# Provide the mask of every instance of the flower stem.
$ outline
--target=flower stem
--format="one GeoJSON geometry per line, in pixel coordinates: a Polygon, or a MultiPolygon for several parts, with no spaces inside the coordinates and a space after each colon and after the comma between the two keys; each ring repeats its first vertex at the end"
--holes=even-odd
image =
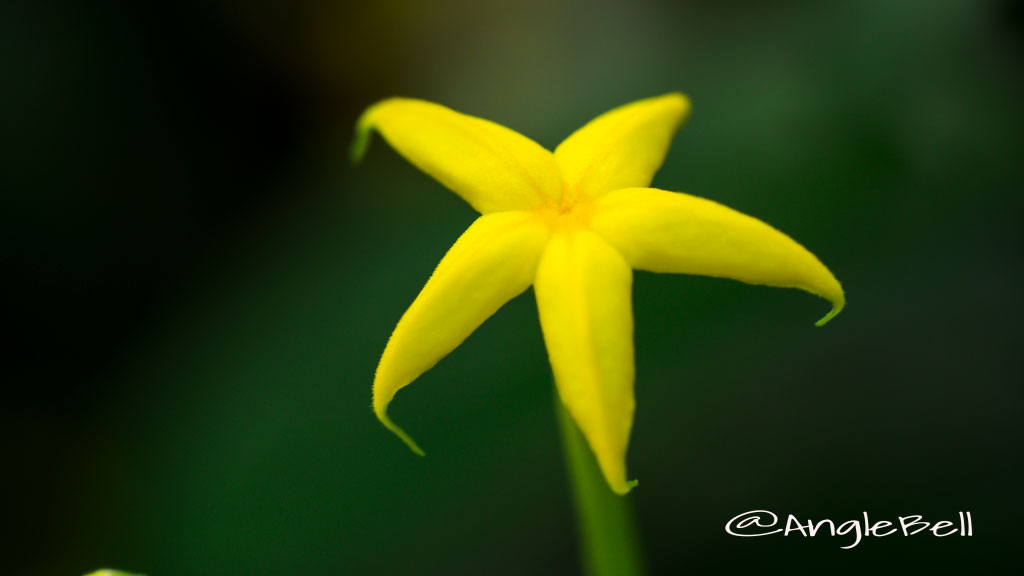
{"type": "Polygon", "coordinates": [[[584,573],[590,576],[641,576],[645,573],[641,551],[640,539],[637,532],[631,503],[626,496],[620,496],[612,492],[603,476],[587,443],[556,392],[555,402],[563,441],[568,472],[575,502],[581,551],[585,569],[584,573]]]}

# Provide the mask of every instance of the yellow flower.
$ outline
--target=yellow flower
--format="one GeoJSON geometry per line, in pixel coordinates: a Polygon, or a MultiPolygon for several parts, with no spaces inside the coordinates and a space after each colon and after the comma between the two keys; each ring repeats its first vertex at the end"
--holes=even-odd
{"type": "Polygon", "coordinates": [[[394,395],[452,351],[501,306],[533,285],[545,342],[560,398],[585,436],[611,489],[625,494],[634,483],[626,481],[625,456],[634,413],[634,359],[631,299],[632,269],[725,277],[753,284],[799,288],[830,300],[834,308],[817,325],[827,322],[844,307],[844,294],[838,281],[816,257],[792,239],[763,222],[706,199],[647,187],[665,158],[670,141],[691,110],[688,98],[675,93],[630,103],[599,116],[566,139],[552,153],[526,137],[500,125],[421,100],[394,98],[375,103],[359,119],[352,151],[355,162],[364,155],[372,130],[378,131],[403,157],[463,198],[482,214],[451,247],[391,335],[377,368],[373,388],[373,407],[379,419],[419,454],[423,452],[386,414],[394,395]]]}

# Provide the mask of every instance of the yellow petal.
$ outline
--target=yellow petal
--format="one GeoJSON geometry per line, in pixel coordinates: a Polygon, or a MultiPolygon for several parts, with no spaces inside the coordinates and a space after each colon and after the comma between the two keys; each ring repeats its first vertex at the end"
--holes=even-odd
{"type": "Polygon", "coordinates": [[[634,381],[633,326],[631,304],[632,271],[624,259],[610,246],[595,234],[584,229],[558,232],[552,237],[538,267],[535,290],[542,329],[560,397],[587,440],[610,487],[618,493],[626,493],[633,484],[626,481],[625,457],[634,411],[633,385],[634,381]]]}
{"type": "Polygon", "coordinates": [[[458,346],[480,325],[506,302],[525,291],[534,279],[539,258],[550,234],[547,225],[532,213],[511,211],[482,215],[469,227],[447,253],[416,299],[400,320],[388,342],[377,369],[373,389],[373,406],[378,418],[419,454],[423,451],[386,415],[387,407],[397,391],[410,383],[458,346]]]}
{"type": "Polygon", "coordinates": [[[656,272],[695,274],[730,278],[753,284],[799,288],[828,299],[833,305],[832,311],[817,323],[822,325],[837,314],[845,304],[843,289],[833,275],[815,256],[794,240],[763,222],[712,201],[684,194],[648,188],[622,189],[608,194],[594,203],[590,226],[620,252],[634,268],[656,272]]]}
{"type": "Polygon", "coordinates": [[[525,209],[557,201],[561,191],[561,177],[552,153],[523,135],[490,121],[459,113],[437,104],[415,99],[391,98],[371,106],[358,120],[352,150],[353,161],[358,162],[365,153],[372,130],[377,130],[402,156],[460,196],[481,213],[525,209]]]}
{"type": "Polygon", "coordinates": [[[690,102],[684,94],[672,93],[666,95],[637,101],[620,107],[603,114],[576,131],[556,148],[555,156],[570,193],[579,193],[593,198],[614,190],[626,187],[648,186],[663,162],[674,135],[689,114],[690,102]]]}

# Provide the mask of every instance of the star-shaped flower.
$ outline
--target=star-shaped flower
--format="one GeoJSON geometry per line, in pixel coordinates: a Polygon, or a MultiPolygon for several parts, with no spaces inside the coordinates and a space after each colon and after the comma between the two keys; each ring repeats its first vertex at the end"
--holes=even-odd
{"type": "Polygon", "coordinates": [[[763,222],[706,199],[647,187],[665,158],[671,140],[690,111],[689,99],[677,93],[636,101],[603,114],[572,134],[551,153],[526,137],[500,125],[421,100],[393,98],[374,104],[359,118],[352,156],[357,162],[365,152],[372,130],[378,131],[403,157],[463,198],[482,214],[451,247],[391,335],[377,368],[373,388],[373,407],[379,419],[419,454],[423,452],[386,414],[393,396],[452,351],[504,304],[533,285],[545,342],[560,398],[585,436],[611,489],[625,494],[633,484],[626,479],[625,456],[634,413],[634,360],[631,298],[632,270],[727,277],[753,284],[799,288],[830,300],[834,308],[817,325],[824,324],[844,307],[844,294],[838,281],[816,257],[792,239],[763,222]]]}

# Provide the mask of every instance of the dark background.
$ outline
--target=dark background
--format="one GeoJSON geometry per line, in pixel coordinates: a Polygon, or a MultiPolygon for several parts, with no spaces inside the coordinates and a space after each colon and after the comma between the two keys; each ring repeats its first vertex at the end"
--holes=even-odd
{"type": "Polygon", "coordinates": [[[3,403],[5,571],[14,574],[79,574],[105,564],[157,576],[196,574],[573,574],[578,566],[573,518],[552,405],[550,377],[531,292],[511,302],[448,358],[397,397],[392,414],[427,448],[427,459],[416,458],[375,420],[369,408],[372,373],[391,329],[447,248],[475,216],[471,209],[376,140],[358,170],[347,165],[346,149],[358,112],[377,99],[396,94],[426,98],[509,125],[550,148],[594,115],[631,100],[679,89],[693,98],[694,111],[653,184],[712,198],[773,224],[816,252],[844,284],[850,306],[824,329],[812,327],[828,305],[805,294],[698,277],[635,274],[638,411],[628,465],[641,486],[632,494],[652,574],[770,571],[852,573],[915,568],[937,573],[999,573],[1019,560],[1021,493],[1021,156],[1024,146],[1024,3],[1010,1],[692,2],[413,1],[252,3],[234,2],[5,2],[0,10],[0,133],[2,137],[8,394],[3,403]],[[753,508],[834,521],[922,514],[933,521],[973,512],[975,537],[871,539],[845,552],[846,537],[734,539],[722,530],[727,519],[753,508]]]}

